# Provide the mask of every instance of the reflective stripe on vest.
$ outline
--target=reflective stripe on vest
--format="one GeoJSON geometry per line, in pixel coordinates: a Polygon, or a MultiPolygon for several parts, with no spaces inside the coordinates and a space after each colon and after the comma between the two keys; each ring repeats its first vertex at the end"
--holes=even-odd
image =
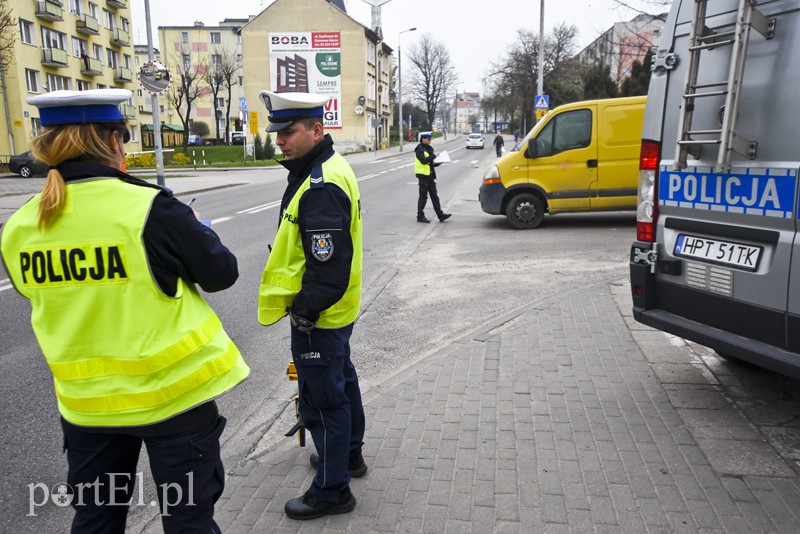
{"type": "MultiPolygon", "coordinates": [[[[297,221],[300,200],[311,184],[308,176],[288,204],[280,223],[260,284],[258,318],[261,323],[267,325],[275,323],[287,314],[286,309],[292,305],[295,297],[302,288],[302,278],[306,268],[305,257],[299,225],[297,221]]],[[[322,311],[315,325],[320,328],[339,328],[354,322],[359,313],[361,300],[362,250],[362,224],[360,210],[360,198],[356,178],[350,166],[342,156],[336,153],[321,165],[325,187],[338,186],[345,192],[350,200],[351,210],[350,232],[353,248],[349,285],[341,299],[328,309],[322,311]]]]}
{"type": "Polygon", "coordinates": [[[2,253],[15,287],[31,301],[33,330],[52,372],[60,412],[67,421],[82,426],[138,426],[162,421],[225,393],[249,374],[247,365],[196,287],[179,280],[175,297],[165,296],[152,277],[141,235],[157,189],[129,184],[114,178],[99,178],[67,183],[64,212],[48,230],[40,231],[37,225],[39,194],[13,215],[2,232],[2,253]]]}
{"type": "Polygon", "coordinates": [[[417,153],[415,149],[415,163],[414,168],[415,174],[427,175],[431,175],[431,164],[426,164],[421,162],[417,156],[417,153]]]}

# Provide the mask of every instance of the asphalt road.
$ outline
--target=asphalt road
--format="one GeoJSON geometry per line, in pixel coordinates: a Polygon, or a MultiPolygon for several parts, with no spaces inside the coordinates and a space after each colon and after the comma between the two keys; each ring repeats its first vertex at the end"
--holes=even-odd
{"type": "MultiPolygon", "coordinates": [[[[415,221],[417,188],[410,151],[402,157],[371,160],[364,158],[353,164],[360,181],[364,222],[364,303],[352,341],[353,358],[359,370],[363,388],[368,388],[447,344],[449,340],[530,301],[572,287],[626,276],[628,249],[635,233],[633,212],[548,217],[543,227],[533,231],[515,231],[501,218],[482,213],[477,198],[484,167],[495,159],[494,150],[464,150],[462,139],[447,146],[454,161],[437,169],[440,198],[453,217],[445,223],[420,224],[415,221]]],[[[277,208],[285,183],[282,171],[265,171],[257,182],[197,194],[196,208],[204,218],[214,219],[214,228],[239,259],[241,277],[233,288],[207,297],[253,370],[249,379],[219,401],[221,411],[229,418],[223,449],[226,465],[232,466],[267,438],[285,430],[278,421],[295,387],[283,376],[289,359],[288,326],[283,322],[267,329],[256,322],[256,297],[260,275],[267,258],[267,243],[275,235],[277,208]]],[[[65,461],[61,451],[61,436],[49,372],[28,326],[29,305],[12,290],[0,290],[0,324],[4,325],[0,346],[0,398],[7,411],[0,425],[2,477],[0,484],[0,505],[5,510],[0,525],[7,532],[65,532],[71,513],[53,506],[39,508],[35,519],[29,517],[29,484],[42,482],[50,486],[65,479],[65,461]]],[[[146,507],[135,507],[131,514],[131,524],[143,522],[152,512],[146,507]]],[[[237,183],[236,172],[225,174],[229,183],[237,183]]],[[[145,485],[146,501],[151,490],[145,485]]]]}

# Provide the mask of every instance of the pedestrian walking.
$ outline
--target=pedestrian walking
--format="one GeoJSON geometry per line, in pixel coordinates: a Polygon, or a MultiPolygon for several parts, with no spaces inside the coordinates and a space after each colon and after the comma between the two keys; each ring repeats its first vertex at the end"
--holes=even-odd
{"type": "Polygon", "coordinates": [[[50,167],[43,190],[10,217],[0,237],[0,251],[15,289],[31,301],[31,326],[53,375],[68,464],[67,484],[74,490],[72,533],[124,533],[142,442],[147,450],[161,508],[164,533],[221,532],[213,518],[214,505],[224,490],[224,473],[218,441],[226,423],[214,401],[248,376],[250,370],[196,285],[211,293],[231,287],[239,277],[236,258],[190,207],[174,198],[171,192],[121,172],[129,133],[118,106],[133,95],[124,88],[80,91],[55,91],[26,99],[38,108],[43,132],[32,141],[32,155],[50,167]]]}
{"type": "Polygon", "coordinates": [[[289,171],[288,184],[281,203],[279,223],[260,286],[258,319],[263,325],[272,325],[288,314],[290,321],[292,357],[298,374],[300,416],[305,427],[310,433],[317,452],[309,459],[316,473],[309,489],[300,497],[289,500],[284,507],[289,518],[303,520],[352,511],[357,503],[349,487],[350,478],[364,476],[368,469],[362,455],[365,420],[356,370],[351,360],[349,342],[360,307],[362,263],[362,222],[359,190],[354,172],[344,158],[334,151],[332,138],[324,132],[323,113],[328,97],[306,93],[278,93],[263,90],[259,96],[269,112],[268,132],[276,132],[276,143],[286,158],[281,163],[289,171]]]}
{"type": "Polygon", "coordinates": [[[435,212],[439,220],[443,222],[452,216],[448,213],[444,213],[441,207],[436,185],[436,175],[434,167],[439,166],[434,161],[437,155],[431,145],[432,136],[431,133],[424,133],[420,135],[420,141],[415,150],[415,164],[414,168],[419,186],[419,191],[417,215],[417,222],[430,223],[430,221],[425,215],[424,211],[429,195],[435,212]]]}
{"type": "Polygon", "coordinates": [[[518,130],[515,130],[514,135],[514,140],[515,144],[518,143],[520,134],[518,130]]]}
{"type": "Polygon", "coordinates": [[[502,134],[498,131],[493,143],[496,149],[496,154],[499,158],[503,154],[504,146],[504,140],[502,134]]]}

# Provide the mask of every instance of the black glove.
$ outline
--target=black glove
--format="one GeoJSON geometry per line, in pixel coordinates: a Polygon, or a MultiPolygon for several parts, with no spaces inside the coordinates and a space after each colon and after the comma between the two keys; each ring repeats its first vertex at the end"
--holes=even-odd
{"type": "Polygon", "coordinates": [[[291,308],[286,308],[290,319],[291,325],[301,332],[306,333],[310,332],[315,327],[315,323],[303,317],[294,314],[291,308]]]}

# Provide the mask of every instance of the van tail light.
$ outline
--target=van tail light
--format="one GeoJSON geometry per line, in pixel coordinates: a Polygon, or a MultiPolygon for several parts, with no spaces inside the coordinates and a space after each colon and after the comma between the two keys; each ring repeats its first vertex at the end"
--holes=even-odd
{"type": "Polygon", "coordinates": [[[637,241],[654,242],[658,212],[657,195],[658,173],[658,163],[660,159],[660,143],[648,140],[642,140],[640,156],[638,197],[637,202],[637,241]]]}

